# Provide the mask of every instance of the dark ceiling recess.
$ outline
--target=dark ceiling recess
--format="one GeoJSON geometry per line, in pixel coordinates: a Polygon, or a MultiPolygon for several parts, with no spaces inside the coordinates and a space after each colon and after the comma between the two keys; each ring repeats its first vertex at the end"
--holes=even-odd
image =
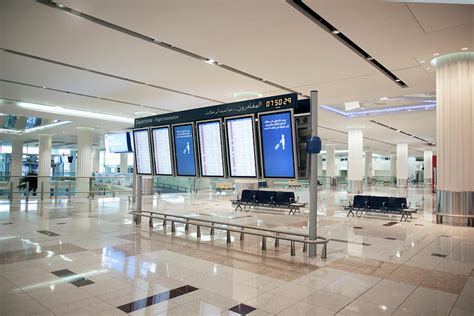
{"type": "Polygon", "coordinates": [[[76,10],[51,0],[35,0],[37,2],[55,9],[57,9],[88,21],[102,26],[111,29],[147,42],[152,43],[161,47],[203,62],[206,62],[213,65],[234,73],[263,83],[291,93],[297,93],[299,96],[308,98],[309,96],[292,89],[264,79],[249,73],[200,55],[195,53],[162,41],[156,38],[151,37],[123,27],[76,10]]]}
{"type": "Polygon", "coordinates": [[[426,143],[427,145],[431,146],[435,146],[435,144],[429,141],[412,134],[406,132],[401,130],[385,124],[374,120],[370,120],[370,122],[378,125],[383,127],[394,131],[407,136],[421,141],[426,143]]]}
{"type": "Polygon", "coordinates": [[[301,0],[287,0],[288,3],[312,21],[320,27],[327,32],[331,34],[338,40],[355,53],[372,65],[398,85],[403,88],[409,87],[400,79],[372,56],[355,43],[348,37],[341,32],[334,26],[307,5],[301,0]]]}

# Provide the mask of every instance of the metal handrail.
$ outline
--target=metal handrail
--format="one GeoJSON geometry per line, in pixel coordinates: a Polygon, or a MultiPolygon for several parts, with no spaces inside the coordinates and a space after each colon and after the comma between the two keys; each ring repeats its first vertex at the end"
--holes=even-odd
{"type": "Polygon", "coordinates": [[[279,239],[283,240],[290,241],[290,252],[291,256],[295,256],[295,243],[298,242],[303,243],[303,252],[306,252],[308,244],[322,244],[323,246],[321,256],[322,260],[327,258],[327,246],[329,239],[321,236],[317,236],[317,240],[308,240],[309,236],[307,234],[295,233],[256,227],[209,220],[192,218],[185,216],[176,215],[150,211],[144,211],[131,211],[130,214],[134,215],[135,223],[138,224],[140,223],[139,217],[143,216],[149,218],[149,226],[153,228],[153,219],[159,219],[163,220],[163,226],[166,227],[166,221],[171,221],[171,231],[175,233],[175,227],[174,223],[176,222],[185,224],[185,231],[189,231],[189,224],[196,225],[197,227],[197,237],[200,238],[201,234],[200,228],[203,227],[211,228],[210,235],[214,235],[214,229],[219,229],[227,232],[227,243],[231,243],[230,232],[235,232],[240,233],[240,240],[244,240],[244,234],[247,234],[262,237],[262,250],[266,250],[266,238],[275,238],[275,247],[279,247],[279,239]],[[292,236],[304,237],[304,240],[281,236],[280,234],[292,236]],[[268,233],[273,233],[274,235],[245,231],[245,229],[249,230],[260,231],[268,233]],[[229,226],[238,227],[239,229],[228,228],[229,226]],[[225,227],[215,226],[216,224],[227,226],[225,227]],[[194,223],[190,221],[205,223],[205,224],[194,223]],[[142,214],[144,213],[149,213],[150,215],[142,214]]]}

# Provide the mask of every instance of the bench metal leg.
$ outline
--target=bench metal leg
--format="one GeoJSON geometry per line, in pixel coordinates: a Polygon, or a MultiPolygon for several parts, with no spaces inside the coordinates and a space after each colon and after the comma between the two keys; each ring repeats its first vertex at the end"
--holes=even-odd
{"type": "Polygon", "coordinates": [[[153,220],[150,216],[149,221],[149,227],[152,228],[153,228],[153,220]]]}
{"type": "Polygon", "coordinates": [[[267,250],[266,245],[266,237],[264,236],[262,236],[262,251],[266,251],[267,250]]]}
{"type": "Polygon", "coordinates": [[[346,217],[347,217],[352,214],[352,217],[354,217],[354,213],[352,209],[349,208],[349,212],[348,212],[346,217]]]}
{"type": "Polygon", "coordinates": [[[171,231],[172,233],[176,232],[175,223],[174,221],[171,221],[171,231]]]}
{"type": "Polygon", "coordinates": [[[238,204],[237,205],[235,209],[235,212],[237,212],[237,211],[240,207],[240,211],[242,211],[242,207],[240,203],[238,204]]]}

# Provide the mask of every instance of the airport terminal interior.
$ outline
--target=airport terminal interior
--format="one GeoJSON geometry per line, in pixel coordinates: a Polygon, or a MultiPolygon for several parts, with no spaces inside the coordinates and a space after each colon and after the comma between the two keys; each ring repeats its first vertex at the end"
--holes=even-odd
{"type": "Polygon", "coordinates": [[[0,0],[0,315],[474,315],[474,2],[470,0],[221,0],[0,0]]]}

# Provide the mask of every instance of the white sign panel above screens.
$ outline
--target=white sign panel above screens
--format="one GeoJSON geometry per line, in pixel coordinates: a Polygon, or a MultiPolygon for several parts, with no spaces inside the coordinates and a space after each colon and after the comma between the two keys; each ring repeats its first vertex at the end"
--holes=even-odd
{"type": "Polygon", "coordinates": [[[263,114],[259,114],[260,146],[262,161],[263,178],[296,178],[295,142],[292,110],[284,110],[286,111],[271,112],[263,114]]]}
{"type": "Polygon", "coordinates": [[[119,132],[121,133],[117,133],[105,134],[105,145],[107,152],[112,153],[127,153],[132,151],[132,146],[129,133],[127,132],[119,132]]]}
{"type": "Polygon", "coordinates": [[[173,175],[173,167],[172,165],[170,129],[167,125],[163,127],[153,128],[152,131],[153,155],[155,171],[155,175],[173,175]]]}
{"type": "Polygon", "coordinates": [[[211,121],[197,122],[198,140],[201,175],[207,177],[225,177],[223,154],[221,120],[213,120],[211,121]]]}
{"type": "Polygon", "coordinates": [[[255,152],[255,146],[254,115],[249,115],[247,116],[243,116],[225,119],[227,150],[227,155],[229,170],[230,177],[257,178],[257,172],[255,152]]]}
{"type": "Polygon", "coordinates": [[[151,152],[149,136],[149,129],[141,129],[139,130],[134,130],[133,135],[135,148],[134,152],[136,167],[136,173],[143,175],[152,175],[152,167],[151,152]]]}

